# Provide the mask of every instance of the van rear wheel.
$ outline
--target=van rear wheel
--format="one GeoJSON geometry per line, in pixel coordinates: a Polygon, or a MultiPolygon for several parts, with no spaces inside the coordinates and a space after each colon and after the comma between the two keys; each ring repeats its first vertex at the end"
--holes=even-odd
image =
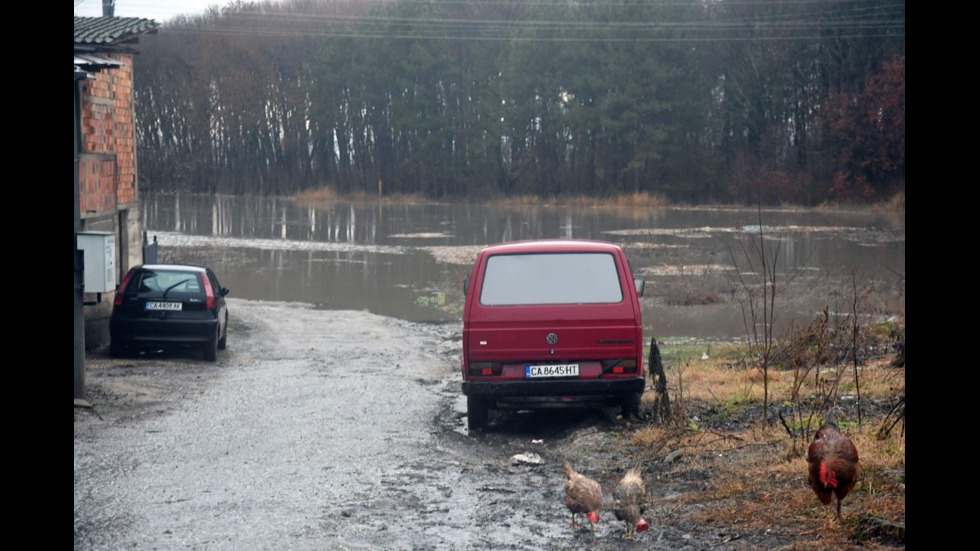
{"type": "Polygon", "coordinates": [[[624,396],[621,405],[621,413],[624,419],[639,419],[640,415],[640,408],[642,396],[642,393],[631,393],[624,396]]]}
{"type": "Polygon", "coordinates": [[[489,407],[487,401],[482,398],[471,396],[467,396],[467,415],[468,419],[467,424],[469,430],[481,430],[486,428],[488,421],[488,415],[489,407]]]}

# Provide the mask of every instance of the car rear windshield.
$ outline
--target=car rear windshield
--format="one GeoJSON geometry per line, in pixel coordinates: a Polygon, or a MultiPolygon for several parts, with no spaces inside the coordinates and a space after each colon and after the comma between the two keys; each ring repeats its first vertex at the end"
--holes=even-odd
{"type": "Polygon", "coordinates": [[[158,292],[181,293],[203,293],[199,272],[188,272],[164,270],[148,270],[144,269],[134,274],[134,280],[126,290],[138,293],[154,293],[158,292]]]}
{"type": "Polygon", "coordinates": [[[547,304],[571,304],[620,303],[623,298],[619,277],[613,256],[607,253],[554,253],[550,254],[530,254],[496,255],[488,259],[480,298],[481,304],[489,306],[547,304]]]}

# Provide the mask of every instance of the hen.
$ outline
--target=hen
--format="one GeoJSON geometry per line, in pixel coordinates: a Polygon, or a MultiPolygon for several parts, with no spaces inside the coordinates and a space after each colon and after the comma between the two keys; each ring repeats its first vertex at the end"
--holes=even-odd
{"type": "Polygon", "coordinates": [[[565,494],[565,503],[571,514],[571,530],[577,530],[581,527],[575,523],[575,514],[584,513],[590,521],[590,530],[595,531],[595,524],[599,522],[599,514],[602,504],[602,489],[598,482],[592,480],[573,470],[569,462],[565,461],[562,466],[566,479],[564,490],[565,494]]]}
{"type": "Polygon", "coordinates": [[[837,519],[841,519],[841,502],[855,486],[859,472],[858,452],[851,440],[843,436],[834,420],[828,416],[826,423],[820,427],[808,450],[809,475],[808,482],[822,503],[829,508],[834,494],[837,498],[837,519]]]}
{"type": "Polygon", "coordinates": [[[641,517],[643,511],[642,506],[645,495],[645,486],[638,468],[634,468],[626,473],[614,490],[613,511],[617,519],[625,522],[626,528],[626,540],[634,540],[636,531],[645,532],[649,526],[641,517]]]}

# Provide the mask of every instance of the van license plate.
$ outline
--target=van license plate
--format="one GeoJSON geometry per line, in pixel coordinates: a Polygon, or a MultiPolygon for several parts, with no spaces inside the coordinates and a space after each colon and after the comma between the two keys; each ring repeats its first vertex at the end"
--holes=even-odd
{"type": "Polygon", "coordinates": [[[147,301],[144,308],[148,311],[182,311],[183,304],[180,302],[157,302],[147,301]]]}
{"type": "Polygon", "coordinates": [[[557,364],[555,365],[530,365],[526,366],[526,378],[570,377],[577,377],[579,374],[579,364],[557,364]]]}

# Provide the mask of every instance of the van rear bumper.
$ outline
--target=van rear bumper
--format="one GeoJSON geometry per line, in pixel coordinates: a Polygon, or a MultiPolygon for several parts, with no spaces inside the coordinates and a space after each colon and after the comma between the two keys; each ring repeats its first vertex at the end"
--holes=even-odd
{"type": "Polygon", "coordinates": [[[600,395],[643,393],[645,386],[645,379],[641,377],[634,378],[569,380],[551,380],[529,381],[525,380],[509,381],[466,381],[462,383],[462,390],[465,395],[491,397],[600,395]]]}

